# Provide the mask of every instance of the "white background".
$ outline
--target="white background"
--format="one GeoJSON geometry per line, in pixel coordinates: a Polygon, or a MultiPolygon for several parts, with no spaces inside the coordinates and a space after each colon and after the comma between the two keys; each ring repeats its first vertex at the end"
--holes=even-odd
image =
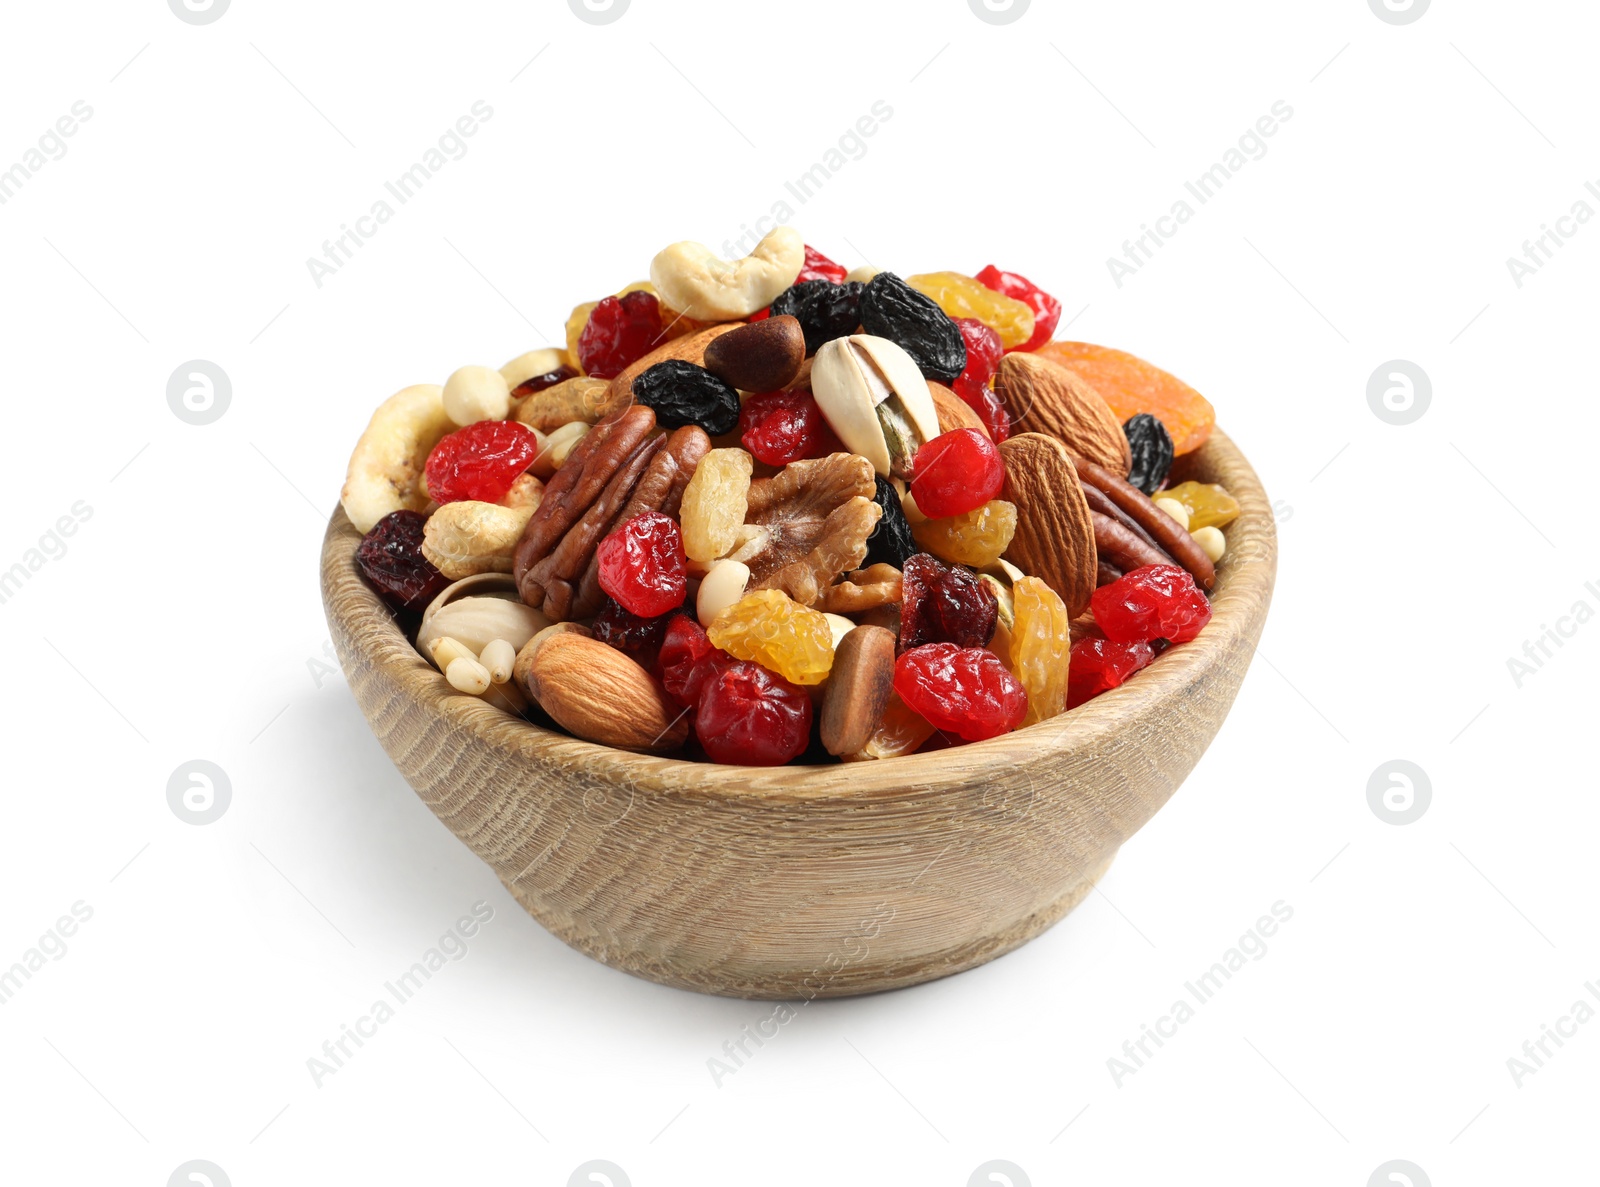
{"type": "Polygon", "coordinates": [[[564,1183],[582,1162],[609,1159],[635,1184],[964,1183],[986,1159],[1012,1161],[1032,1184],[1206,1182],[1361,1186],[1382,1162],[1409,1159],[1436,1185],[1593,1182],[1600,1021],[1586,1025],[1519,1087],[1505,1063],[1600,980],[1594,901],[1594,667],[1600,627],[1585,624],[1518,687],[1506,662],[1580,600],[1600,610],[1594,491],[1597,220],[1518,288],[1504,261],[1598,185],[1592,5],[1440,0],[1413,25],[1386,24],[1363,3],[1047,4],[1002,27],[980,22],[963,1],[764,5],[637,0],[616,24],[592,27],[559,2],[249,3],[200,28],[144,1],[8,5],[0,48],[0,168],[8,167],[81,98],[95,114],[0,211],[8,494],[0,528],[2,570],[81,500],[93,517],[5,604],[8,787],[0,865],[0,965],[19,959],[77,901],[94,915],[0,1011],[0,1180],[161,1186],[187,1160],[213,1161],[234,1184],[564,1183]],[[909,272],[1000,264],[1059,294],[1074,336],[1145,354],[1206,392],[1278,501],[1283,559],[1271,621],[1230,721],[1178,796],[1129,846],[1085,906],[1021,951],[951,980],[866,1000],[811,1004],[718,1088],[706,1062],[773,1007],[666,990],[593,964],[544,933],[407,790],[328,661],[315,562],[349,452],[374,405],[397,388],[557,342],[569,308],[644,276],[654,251],[686,236],[718,245],[763,215],[880,98],[894,115],[793,219],[808,241],[840,260],[909,272]],[[305,1063],[479,899],[495,911],[469,950],[318,1088],[305,1063]],[[305,264],[481,98],[495,113],[455,160],[320,289],[305,264]],[[1268,948],[1120,1088],[1106,1064],[1279,899],[1295,912],[1268,948]],[[1294,110],[1266,148],[1120,288],[1106,265],[1280,99],[1294,110]],[[167,378],[189,359],[213,360],[232,378],[232,404],[215,424],[187,425],[167,408],[167,378]],[[234,798],[221,820],[196,828],[167,808],[167,777],[195,757],[223,767],[234,798]],[[1368,376],[1398,357],[1432,377],[1432,405],[1415,424],[1391,426],[1368,408],[1368,376]],[[1417,823],[1395,827],[1367,806],[1368,776],[1395,757],[1427,771],[1433,803],[1417,823]]]}

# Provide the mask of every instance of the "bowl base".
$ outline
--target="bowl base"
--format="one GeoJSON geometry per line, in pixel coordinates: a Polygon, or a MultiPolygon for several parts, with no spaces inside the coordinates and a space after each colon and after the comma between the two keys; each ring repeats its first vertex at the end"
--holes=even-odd
{"type": "Polygon", "coordinates": [[[1053,926],[1084,900],[1106,872],[1118,851],[1114,851],[1052,902],[1008,928],[947,951],[913,961],[876,961],[868,958],[836,970],[764,970],[726,965],[707,965],[690,971],[680,959],[652,959],[642,952],[607,945],[602,938],[572,929],[568,917],[546,913],[534,896],[510,881],[501,881],[523,909],[551,933],[576,950],[612,968],[661,984],[702,993],[756,1000],[805,1001],[821,998],[842,998],[908,987],[967,971],[1014,950],[1053,926]]]}

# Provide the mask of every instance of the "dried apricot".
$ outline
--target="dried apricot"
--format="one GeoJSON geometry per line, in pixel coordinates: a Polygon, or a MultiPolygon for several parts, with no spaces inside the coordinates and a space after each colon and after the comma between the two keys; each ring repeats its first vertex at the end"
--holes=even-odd
{"type": "Polygon", "coordinates": [[[1192,387],[1138,357],[1116,349],[1081,342],[1057,341],[1043,345],[1037,353],[1070,367],[1108,403],[1121,422],[1139,413],[1150,413],[1162,421],[1172,439],[1176,455],[1188,454],[1205,443],[1214,427],[1215,415],[1212,405],[1192,387]]]}

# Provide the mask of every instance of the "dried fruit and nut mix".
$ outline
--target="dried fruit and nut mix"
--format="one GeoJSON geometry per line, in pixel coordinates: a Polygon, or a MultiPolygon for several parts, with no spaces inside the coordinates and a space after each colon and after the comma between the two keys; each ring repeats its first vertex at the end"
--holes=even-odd
{"type": "Polygon", "coordinates": [[[724,262],[698,243],[675,243],[652,260],[649,279],[575,308],[562,346],[530,351],[500,368],[462,367],[441,386],[411,386],[379,406],[352,457],[342,505],[363,539],[356,563],[452,687],[521,717],[617,748],[750,765],[879,759],[997,736],[1051,718],[1117,686],[1206,627],[1211,587],[1238,504],[1220,485],[1167,481],[1175,458],[1201,447],[1213,427],[1213,409],[1195,390],[1138,358],[1103,346],[1051,340],[1062,304],[1025,277],[990,265],[975,273],[848,271],[780,226],[745,259],[724,262]]]}

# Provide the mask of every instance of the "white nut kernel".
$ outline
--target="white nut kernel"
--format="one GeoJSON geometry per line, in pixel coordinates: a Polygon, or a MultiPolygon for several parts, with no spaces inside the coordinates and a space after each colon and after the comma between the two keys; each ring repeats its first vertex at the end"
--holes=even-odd
{"type": "Polygon", "coordinates": [[[475,659],[469,656],[461,656],[452,660],[445,669],[445,677],[452,687],[463,693],[480,696],[488,690],[491,684],[489,671],[475,659]]]}
{"type": "Polygon", "coordinates": [[[490,679],[496,685],[507,683],[511,678],[516,656],[517,650],[509,640],[498,637],[485,646],[478,658],[481,665],[488,670],[490,679]]]}
{"type": "Polygon", "coordinates": [[[1155,506],[1177,522],[1182,527],[1187,531],[1189,522],[1189,514],[1186,506],[1176,499],[1156,497],[1154,501],[1155,506]]]}
{"type": "Polygon", "coordinates": [[[662,304],[703,322],[742,319],[769,305],[773,299],[793,284],[804,264],[804,245],[800,234],[788,226],[778,226],[761,240],[750,255],[735,261],[724,261],[703,244],[690,241],[677,242],[659,252],[651,262],[650,278],[662,304]]]}
{"type": "Polygon", "coordinates": [[[1224,534],[1214,526],[1207,526],[1196,530],[1191,536],[1213,563],[1220,561],[1226,551],[1226,542],[1224,534]]]}
{"type": "Polygon", "coordinates": [[[744,595],[752,573],[747,565],[735,560],[720,559],[713,562],[700,585],[696,601],[696,614],[701,625],[707,628],[721,611],[738,602],[744,595]]]}
{"type": "Polygon", "coordinates": [[[547,434],[540,452],[535,459],[529,471],[542,480],[548,480],[565,461],[575,446],[592,427],[581,421],[574,421],[547,434]]]}
{"type": "Polygon", "coordinates": [[[442,671],[455,660],[461,658],[474,658],[472,651],[454,637],[444,636],[432,641],[431,654],[436,665],[442,671]]]}
{"type": "Polygon", "coordinates": [[[881,270],[873,265],[868,264],[858,266],[847,273],[846,282],[858,282],[864,284],[869,283],[881,270]]]}
{"type": "Polygon", "coordinates": [[[450,376],[443,387],[443,399],[446,412],[456,425],[465,426],[485,420],[503,420],[510,412],[510,390],[506,380],[499,371],[480,366],[467,366],[459,369],[450,376]]]}
{"type": "Polygon", "coordinates": [[[566,350],[558,348],[543,348],[527,352],[508,362],[499,369],[509,389],[514,389],[531,379],[552,373],[563,367],[572,368],[572,361],[566,350]]]}
{"type": "Polygon", "coordinates": [[[850,619],[842,615],[834,613],[824,613],[832,634],[833,645],[836,651],[843,639],[857,624],[850,619]]]}

